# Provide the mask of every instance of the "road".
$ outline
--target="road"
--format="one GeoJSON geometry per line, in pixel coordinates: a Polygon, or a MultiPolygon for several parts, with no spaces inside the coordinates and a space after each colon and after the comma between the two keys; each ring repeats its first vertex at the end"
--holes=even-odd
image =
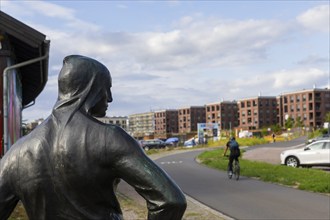
{"type": "MultiPolygon", "coordinates": [[[[330,213],[330,197],[328,196],[299,190],[287,187],[260,181],[251,178],[243,177],[238,181],[228,179],[226,172],[215,170],[199,164],[195,161],[195,157],[203,151],[197,150],[164,157],[155,161],[173,178],[186,194],[204,204],[222,213],[235,219],[329,219],[330,213]]],[[[280,147],[279,143],[276,147],[280,147]]]]}

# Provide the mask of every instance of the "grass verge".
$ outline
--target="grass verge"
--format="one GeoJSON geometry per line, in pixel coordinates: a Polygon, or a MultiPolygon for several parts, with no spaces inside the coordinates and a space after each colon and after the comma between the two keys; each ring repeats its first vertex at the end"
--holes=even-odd
{"type": "MultiPolygon", "coordinates": [[[[257,178],[263,181],[281,184],[303,190],[320,193],[330,194],[330,173],[320,170],[315,169],[299,168],[295,168],[279,165],[275,165],[262,162],[258,162],[240,159],[241,171],[241,175],[244,176],[257,178]]],[[[201,163],[213,168],[221,170],[227,170],[228,161],[228,157],[223,157],[223,149],[219,149],[211,151],[207,151],[199,155],[198,159],[201,163]]]]}

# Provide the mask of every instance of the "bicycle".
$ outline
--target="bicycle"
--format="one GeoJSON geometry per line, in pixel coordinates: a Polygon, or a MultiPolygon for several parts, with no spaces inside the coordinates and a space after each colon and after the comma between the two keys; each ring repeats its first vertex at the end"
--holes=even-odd
{"type": "Polygon", "coordinates": [[[232,168],[233,171],[231,172],[229,171],[229,167],[228,165],[227,171],[229,179],[231,179],[234,174],[234,178],[237,180],[239,180],[240,172],[240,167],[238,159],[234,159],[233,163],[232,168]]]}

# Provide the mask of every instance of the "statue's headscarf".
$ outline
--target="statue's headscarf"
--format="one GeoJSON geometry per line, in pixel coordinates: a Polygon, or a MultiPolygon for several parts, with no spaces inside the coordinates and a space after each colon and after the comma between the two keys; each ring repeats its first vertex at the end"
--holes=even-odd
{"type": "Polygon", "coordinates": [[[80,110],[87,113],[100,99],[102,97],[102,93],[109,90],[111,86],[111,78],[109,70],[102,64],[94,59],[78,55],[71,55],[64,58],[63,65],[58,77],[58,99],[53,109],[53,114],[59,123],[65,126],[69,122],[76,111],[80,110]]]}

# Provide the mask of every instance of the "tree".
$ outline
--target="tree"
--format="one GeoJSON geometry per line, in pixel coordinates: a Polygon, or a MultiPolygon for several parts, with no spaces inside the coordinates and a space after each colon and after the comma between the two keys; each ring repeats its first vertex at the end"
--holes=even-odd
{"type": "Polygon", "coordinates": [[[281,126],[278,124],[274,125],[271,127],[271,128],[274,133],[277,133],[281,131],[281,126]]]}
{"type": "Polygon", "coordinates": [[[293,127],[294,123],[294,119],[290,117],[285,121],[285,128],[288,129],[294,128],[293,127]]]}
{"type": "Polygon", "coordinates": [[[330,124],[330,112],[327,112],[324,118],[325,123],[326,122],[329,122],[330,124]]]}
{"type": "Polygon", "coordinates": [[[302,119],[301,121],[301,117],[297,117],[295,121],[295,127],[303,127],[304,125],[302,119]]]}
{"type": "Polygon", "coordinates": [[[330,112],[327,112],[324,119],[325,122],[328,122],[328,126],[327,133],[330,134],[330,112]]]}

